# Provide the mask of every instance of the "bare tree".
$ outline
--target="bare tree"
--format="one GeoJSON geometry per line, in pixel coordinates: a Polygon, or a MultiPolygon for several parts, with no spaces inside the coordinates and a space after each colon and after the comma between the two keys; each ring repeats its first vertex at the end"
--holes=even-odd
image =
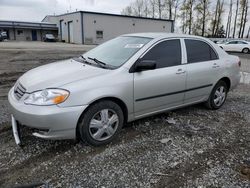
{"type": "Polygon", "coordinates": [[[177,10],[180,4],[180,0],[165,0],[164,6],[165,4],[165,9],[167,9],[168,13],[168,19],[175,20],[177,16],[177,10]]]}
{"type": "Polygon", "coordinates": [[[220,1],[221,0],[217,0],[216,7],[214,15],[214,19],[212,21],[212,36],[215,36],[215,31],[217,23],[218,12],[220,1]]]}
{"type": "Polygon", "coordinates": [[[187,5],[188,7],[187,1],[189,0],[183,0],[182,3],[182,5],[180,7],[180,14],[178,16],[181,20],[181,27],[182,33],[187,33],[187,29],[188,23],[187,25],[188,10],[187,5]]]}
{"type": "Polygon", "coordinates": [[[220,36],[222,32],[221,32],[223,28],[222,25],[222,14],[224,11],[224,0],[217,0],[215,12],[213,12],[214,16],[213,20],[212,21],[212,36],[217,36],[219,33],[220,31],[220,36]]]}
{"type": "Polygon", "coordinates": [[[237,19],[239,7],[239,0],[236,0],[236,7],[235,18],[234,23],[233,34],[233,38],[235,38],[236,29],[237,25],[237,19]]]}
{"type": "Polygon", "coordinates": [[[245,4],[246,0],[240,0],[240,12],[241,16],[239,22],[239,29],[238,38],[242,37],[241,36],[242,30],[243,22],[245,11],[245,4]]]}
{"type": "Polygon", "coordinates": [[[206,23],[208,19],[209,13],[209,8],[208,10],[210,2],[209,0],[198,0],[196,5],[195,7],[197,20],[196,21],[196,26],[194,26],[200,30],[201,31],[195,34],[199,34],[203,36],[205,35],[205,28],[207,24],[206,23]]]}
{"type": "Polygon", "coordinates": [[[232,14],[232,10],[233,2],[234,1],[230,0],[229,10],[227,23],[226,32],[226,37],[230,37],[231,26],[232,14]]]}
{"type": "Polygon", "coordinates": [[[122,16],[123,15],[133,16],[134,14],[133,9],[131,5],[130,5],[126,7],[121,11],[122,16]]]}
{"type": "Polygon", "coordinates": [[[244,16],[242,29],[241,38],[245,37],[244,36],[244,33],[247,20],[248,10],[248,0],[245,0],[245,9],[244,13],[245,15],[244,16]]]}
{"type": "Polygon", "coordinates": [[[188,21],[188,27],[189,29],[188,34],[191,34],[192,32],[193,17],[193,11],[195,0],[188,0],[188,6],[186,7],[188,12],[188,18],[187,23],[188,21]]]}
{"type": "Polygon", "coordinates": [[[250,38],[250,25],[248,31],[246,38],[250,38]]]}
{"type": "Polygon", "coordinates": [[[157,4],[159,17],[161,20],[162,16],[162,13],[164,5],[165,4],[161,1],[163,0],[157,0],[157,4]]]}
{"type": "Polygon", "coordinates": [[[123,9],[121,13],[125,15],[131,15],[140,17],[144,17],[148,15],[148,10],[147,5],[145,0],[134,0],[136,1],[130,4],[130,5],[123,9]]]}
{"type": "Polygon", "coordinates": [[[175,0],[174,9],[174,20],[176,20],[177,16],[177,11],[180,5],[180,0],[175,0]]]}
{"type": "Polygon", "coordinates": [[[155,18],[156,8],[156,0],[149,0],[148,4],[149,2],[149,6],[151,10],[151,17],[154,18],[155,18]]]}

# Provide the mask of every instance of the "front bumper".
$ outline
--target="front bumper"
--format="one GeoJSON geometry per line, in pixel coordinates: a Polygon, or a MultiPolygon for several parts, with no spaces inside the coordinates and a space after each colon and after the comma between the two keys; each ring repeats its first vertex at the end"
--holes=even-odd
{"type": "Polygon", "coordinates": [[[18,101],[14,96],[14,92],[12,87],[8,95],[8,99],[10,106],[11,112],[13,116],[12,122],[17,120],[21,124],[29,127],[41,130],[48,130],[46,131],[41,131],[33,133],[34,136],[46,139],[76,139],[76,127],[79,119],[82,113],[87,107],[87,106],[62,107],[56,105],[50,106],[43,106],[25,105],[23,100],[24,96],[18,101]]]}

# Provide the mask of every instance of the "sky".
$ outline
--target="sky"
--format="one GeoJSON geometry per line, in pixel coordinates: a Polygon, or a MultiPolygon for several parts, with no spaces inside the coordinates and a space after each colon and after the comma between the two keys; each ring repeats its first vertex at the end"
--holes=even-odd
{"type": "MultiPolygon", "coordinates": [[[[120,14],[123,8],[135,1],[133,0],[0,0],[0,20],[4,20],[27,21],[33,21],[40,22],[47,15],[56,15],[65,13],[69,12],[73,12],[77,10],[93,11],[98,12],[112,13],[116,14],[120,14]]],[[[228,7],[222,17],[223,22],[226,26],[227,19],[228,7]]],[[[175,32],[181,32],[179,27],[180,25],[178,19],[175,26],[175,32]]],[[[250,23],[249,21],[246,26],[246,30],[245,32],[246,34],[249,27],[250,23]]],[[[229,0],[225,1],[227,8],[229,3],[229,0]]],[[[216,5],[213,3],[214,7],[216,5]]],[[[233,17],[234,20],[234,14],[233,17]]],[[[233,25],[233,19],[232,22],[233,25]]]]}
{"type": "Polygon", "coordinates": [[[72,12],[80,10],[111,13],[120,14],[121,10],[125,7],[129,5],[134,0],[0,0],[0,20],[5,20],[28,21],[41,21],[46,15],[50,15],[66,13],[67,11],[72,12]]]}

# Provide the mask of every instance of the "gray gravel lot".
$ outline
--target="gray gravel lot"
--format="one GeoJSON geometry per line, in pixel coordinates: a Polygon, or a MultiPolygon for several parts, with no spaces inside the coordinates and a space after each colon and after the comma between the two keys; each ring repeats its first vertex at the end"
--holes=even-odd
{"type": "MultiPolygon", "coordinates": [[[[203,105],[197,105],[143,119],[126,125],[118,139],[106,146],[96,148],[72,141],[48,141],[36,138],[30,135],[31,130],[27,128],[22,129],[24,148],[16,147],[12,134],[7,99],[7,92],[19,76],[31,68],[58,60],[70,58],[79,55],[92,47],[59,43],[18,42],[1,42],[0,47],[0,187],[13,187],[13,185],[44,181],[49,183],[51,187],[175,187],[208,187],[212,188],[219,187],[250,187],[250,84],[240,84],[236,90],[230,92],[226,103],[220,110],[214,111],[207,110],[203,105]]],[[[242,72],[250,73],[250,54],[235,54],[240,56],[242,63],[242,72]]]]}

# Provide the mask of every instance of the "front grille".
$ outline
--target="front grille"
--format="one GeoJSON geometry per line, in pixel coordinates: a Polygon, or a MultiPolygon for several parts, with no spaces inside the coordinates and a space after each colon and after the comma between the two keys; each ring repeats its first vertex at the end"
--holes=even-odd
{"type": "Polygon", "coordinates": [[[14,95],[18,101],[19,100],[22,98],[26,91],[26,88],[25,87],[21,85],[22,84],[18,82],[15,86],[14,89],[14,95]]]}

